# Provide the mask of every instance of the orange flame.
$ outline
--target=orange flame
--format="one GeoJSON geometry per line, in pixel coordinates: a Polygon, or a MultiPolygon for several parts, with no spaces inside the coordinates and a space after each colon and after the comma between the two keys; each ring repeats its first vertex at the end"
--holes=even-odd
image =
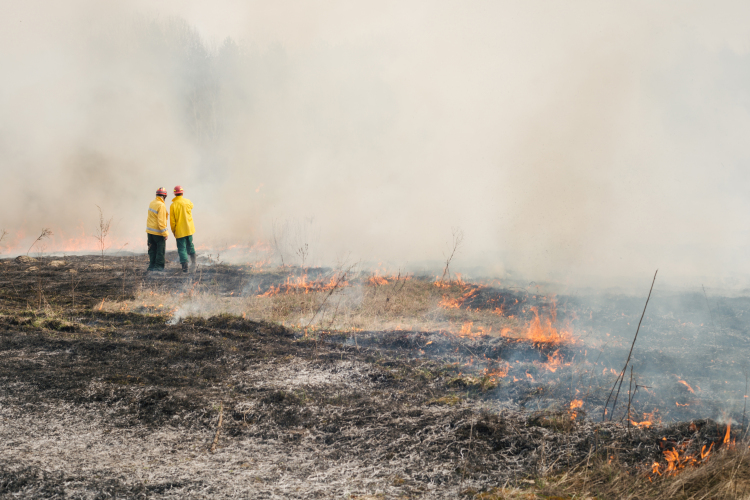
{"type": "Polygon", "coordinates": [[[724,444],[728,444],[730,441],[731,422],[730,421],[727,425],[726,432],[723,441],[724,444]]]}
{"type": "Polygon", "coordinates": [[[439,306],[446,309],[457,309],[461,307],[462,303],[459,299],[453,299],[445,296],[439,301],[439,306]]]}
{"type": "Polygon", "coordinates": [[[685,381],[683,380],[679,380],[679,384],[680,383],[686,386],[689,391],[689,392],[694,394],[695,392],[691,386],[685,381]]]}
{"type": "Polygon", "coordinates": [[[546,368],[546,369],[554,373],[560,368],[564,366],[570,366],[571,363],[564,363],[561,355],[558,348],[555,352],[548,356],[548,361],[542,365],[546,368]]]}
{"type": "Polygon", "coordinates": [[[489,378],[491,381],[495,381],[499,378],[503,378],[507,376],[511,366],[507,365],[502,367],[491,370],[485,368],[483,372],[484,376],[489,378]]]}
{"type": "MultiPolygon", "coordinates": [[[[702,446],[699,455],[695,455],[691,454],[686,451],[692,441],[689,440],[676,446],[672,449],[662,451],[666,461],[666,468],[663,473],[673,476],[688,467],[696,466],[706,462],[711,454],[714,444],[713,442],[706,451],[706,445],[702,446]]],[[[662,475],[661,466],[657,461],[652,466],[652,474],[662,475]]],[[[728,442],[728,435],[725,439],[725,443],[728,442]]],[[[726,426],[728,431],[730,426],[726,426]]]]}
{"type": "Polygon", "coordinates": [[[368,278],[368,284],[373,286],[384,285],[388,284],[388,279],[382,276],[378,275],[374,275],[368,278]]]}
{"type": "Polygon", "coordinates": [[[486,329],[484,327],[478,326],[476,331],[473,331],[473,322],[466,322],[462,324],[462,325],[458,336],[464,338],[474,338],[482,336],[491,333],[492,328],[486,329]]]}
{"type": "Polygon", "coordinates": [[[474,287],[465,287],[467,288],[464,292],[461,297],[457,298],[451,298],[447,296],[443,296],[439,303],[439,306],[448,309],[460,309],[463,305],[477,294],[480,288],[474,287]]]}
{"type": "Polygon", "coordinates": [[[648,420],[640,422],[632,421],[634,420],[629,420],[630,424],[637,428],[650,428],[653,424],[652,422],[648,420]]]}
{"type": "Polygon", "coordinates": [[[559,330],[553,325],[556,321],[556,309],[554,306],[550,312],[550,316],[542,319],[536,307],[532,307],[531,310],[534,314],[534,318],[530,322],[527,330],[523,336],[533,342],[546,343],[574,343],[575,340],[571,332],[566,330],[559,330]]]}
{"type": "Polygon", "coordinates": [[[257,296],[271,296],[283,294],[290,294],[329,291],[339,287],[348,286],[348,281],[337,281],[336,277],[331,277],[327,283],[323,278],[308,282],[306,275],[295,278],[287,277],[286,282],[276,286],[272,286],[264,293],[257,296]]]}

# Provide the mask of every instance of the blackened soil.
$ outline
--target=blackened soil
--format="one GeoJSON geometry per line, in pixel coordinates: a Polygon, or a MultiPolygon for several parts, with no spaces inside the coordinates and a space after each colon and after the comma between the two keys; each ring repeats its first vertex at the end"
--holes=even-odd
{"type": "MultiPolygon", "coordinates": [[[[66,258],[64,266],[27,270],[40,262],[3,263],[0,332],[0,496],[10,498],[148,498],[152,497],[335,498],[358,496],[456,498],[467,492],[482,492],[507,483],[572,468],[594,457],[616,455],[636,471],[661,457],[664,449],[691,440],[691,446],[721,445],[725,428],[709,420],[657,430],[627,430],[615,423],[593,425],[582,412],[565,409],[570,399],[560,400],[559,410],[533,411],[519,403],[547,390],[540,385],[516,384],[512,400],[499,397],[498,388],[484,379],[461,376],[461,368],[442,359],[453,347],[437,347],[433,359],[422,355],[427,340],[397,332],[356,344],[301,337],[282,327],[224,316],[169,325],[166,317],[98,312],[97,303],[134,293],[144,280],[142,263],[124,257],[98,260],[66,258]]],[[[244,275],[227,266],[212,266],[202,277],[219,291],[243,286],[244,275]]],[[[175,268],[157,279],[166,287],[176,287],[185,279],[175,268]]],[[[497,348],[512,351],[512,346],[498,344],[497,348]]]]}

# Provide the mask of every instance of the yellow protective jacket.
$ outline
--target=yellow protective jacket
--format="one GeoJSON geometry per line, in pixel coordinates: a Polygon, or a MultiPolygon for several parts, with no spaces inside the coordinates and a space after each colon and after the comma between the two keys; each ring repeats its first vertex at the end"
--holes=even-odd
{"type": "Polygon", "coordinates": [[[170,217],[171,229],[176,238],[180,238],[189,236],[195,233],[195,228],[192,216],[193,203],[182,196],[176,196],[172,201],[170,208],[170,217]]]}
{"type": "Polygon", "coordinates": [[[168,214],[164,201],[159,195],[149,204],[146,233],[163,236],[168,236],[167,230],[168,228],[167,222],[168,214]]]}

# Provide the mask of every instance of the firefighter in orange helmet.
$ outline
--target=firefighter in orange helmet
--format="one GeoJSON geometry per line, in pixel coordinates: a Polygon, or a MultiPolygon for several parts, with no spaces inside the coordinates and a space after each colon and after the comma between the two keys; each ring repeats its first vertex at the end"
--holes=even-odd
{"type": "Polygon", "coordinates": [[[183,188],[179,185],[174,188],[174,197],[170,209],[170,217],[171,229],[176,239],[178,252],[183,272],[188,272],[188,257],[190,260],[191,266],[194,271],[196,264],[196,255],[192,237],[195,232],[195,228],[192,215],[193,203],[183,196],[184,192],[183,188]]]}
{"type": "Polygon", "coordinates": [[[168,215],[165,203],[167,192],[162,186],[156,192],[156,198],[150,203],[148,211],[147,226],[146,226],[149,263],[148,271],[163,271],[165,264],[165,257],[166,241],[168,237],[167,227],[168,215]]]}

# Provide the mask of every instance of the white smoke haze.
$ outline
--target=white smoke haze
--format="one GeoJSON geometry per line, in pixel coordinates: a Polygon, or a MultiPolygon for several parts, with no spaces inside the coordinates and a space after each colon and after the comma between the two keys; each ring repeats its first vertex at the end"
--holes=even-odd
{"type": "Polygon", "coordinates": [[[342,257],[414,267],[439,264],[455,226],[464,230],[464,244],[452,268],[493,275],[576,284],[643,284],[658,266],[661,280],[744,287],[750,274],[749,214],[750,40],[745,24],[750,6],[741,2],[630,2],[626,5],[596,2],[238,2],[7,2],[0,23],[0,227],[11,232],[0,251],[24,253],[43,226],[56,232],[47,249],[92,245],[98,205],[114,219],[111,249],[145,250],[144,211],[156,187],[181,184],[195,205],[196,243],[207,248],[271,241],[273,224],[314,222],[315,248],[311,249],[309,264],[330,264],[342,257]]]}

